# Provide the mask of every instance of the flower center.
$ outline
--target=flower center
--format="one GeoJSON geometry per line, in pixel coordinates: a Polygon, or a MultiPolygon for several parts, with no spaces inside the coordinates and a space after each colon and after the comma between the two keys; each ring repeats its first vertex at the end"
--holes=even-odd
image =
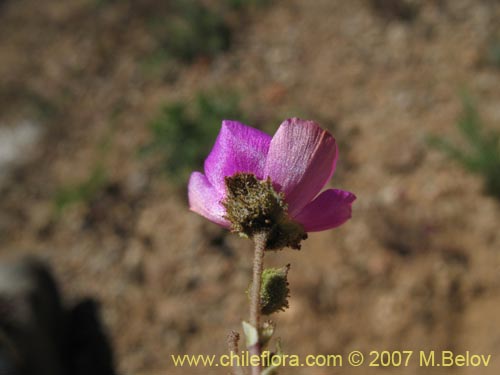
{"type": "Polygon", "coordinates": [[[274,191],[270,177],[266,180],[259,180],[255,175],[247,173],[238,173],[230,177],[225,177],[227,195],[222,204],[226,210],[225,218],[230,221],[232,230],[250,238],[257,233],[263,232],[267,233],[267,250],[277,250],[287,246],[296,249],[300,249],[300,242],[307,237],[302,225],[290,219],[287,212],[287,205],[284,199],[284,193],[274,191]]]}

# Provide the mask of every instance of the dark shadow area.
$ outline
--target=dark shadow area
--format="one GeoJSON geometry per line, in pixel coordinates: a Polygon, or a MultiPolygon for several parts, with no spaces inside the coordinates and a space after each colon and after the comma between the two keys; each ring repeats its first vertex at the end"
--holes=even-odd
{"type": "Polygon", "coordinates": [[[113,367],[113,354],[106,334],[101,324],[97,302],[90,298],[83,300],[68,308],[64,307],[56,281],[47,265],[33,257],[0,264],[0,375],[70,375],[86,374],[107,375],[115,374],[113,367]]]}

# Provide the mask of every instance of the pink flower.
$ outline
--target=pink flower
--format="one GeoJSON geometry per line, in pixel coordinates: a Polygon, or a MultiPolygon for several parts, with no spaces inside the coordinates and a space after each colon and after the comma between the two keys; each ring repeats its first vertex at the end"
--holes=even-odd
{"type": "Polygon", "coordinates": [[[189,204],[191,210],[224,227],[230,227],[230,223],[225,217],[225,208],[222,203],[227,195],[225,177],[230,177],[238,173],[249,173],[254,175],[260,180],[270,179],[275,190],[284,194],[288,215],[291,220],[302,225],[306,232],[320,231],[340,226],[351,217],[351,205],[356,198],[353,193],[332,188],[319,193],[334,174],[338,152],[335,140],[330,133],[320,128],[315,122],[292,118],[283,122],[272,139],[268,134],[234,121],[225,120],[213,148],[204,165],[204,173],[192,172],[188,187],[189,204]]]}

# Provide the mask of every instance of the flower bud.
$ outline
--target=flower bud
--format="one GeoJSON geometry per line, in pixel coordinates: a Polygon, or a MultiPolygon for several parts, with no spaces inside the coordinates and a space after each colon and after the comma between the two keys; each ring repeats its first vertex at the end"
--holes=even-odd
{"type": "Polygon", "coordinates": [[[267,321],[263,322],[260,332],[259,339],[261,348],[265,348],[268,343],[271,339],[274,333],[275,329],[275,323],[269,320],[270,321],[267,321]]]}

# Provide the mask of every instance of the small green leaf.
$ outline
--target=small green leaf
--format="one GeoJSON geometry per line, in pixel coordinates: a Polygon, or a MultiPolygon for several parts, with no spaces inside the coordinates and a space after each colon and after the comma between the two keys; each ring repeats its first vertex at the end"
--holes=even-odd
{"type": "Polygon", "coordinates": [[[257,344],[259,340],[258,333],[257,329],[249,323],[243,320],[242,325],[245,337],[245,340],[247,348],[249,348],[257,344]]]}

